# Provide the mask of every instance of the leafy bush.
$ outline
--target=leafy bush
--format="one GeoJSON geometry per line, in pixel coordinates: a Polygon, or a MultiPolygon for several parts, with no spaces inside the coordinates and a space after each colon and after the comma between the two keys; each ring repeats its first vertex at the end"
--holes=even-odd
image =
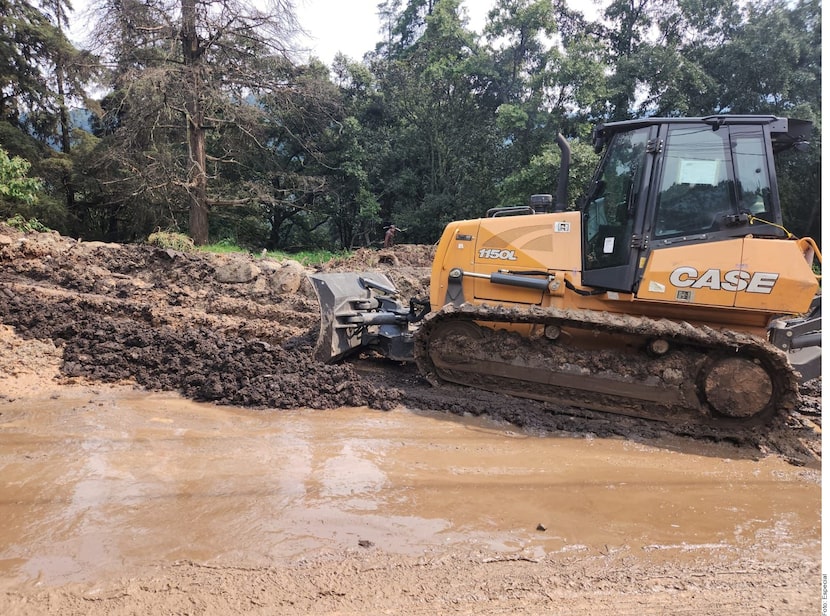
{"type": "Polygon", "coordinates": [[[43,224],[35,218],[25,219],[20,213],[4,221],[9,226],[19,231],[26,232],[49,232],[52,230],[43,224]]]}
{"type": "Polygon", "coordinates": [[[32,164],[18,156],[10,157],[4,148],[0,148],[0,200],[17,202],[29,205],[35,204],[38,198],[37,194],[41,187],[41,180],[27,176],[32,164]]]}

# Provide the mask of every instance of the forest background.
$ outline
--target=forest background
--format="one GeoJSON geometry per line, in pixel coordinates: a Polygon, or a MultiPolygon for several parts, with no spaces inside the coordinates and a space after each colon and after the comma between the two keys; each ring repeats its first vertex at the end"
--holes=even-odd
{"type": "Polygon", "coordinates": [[[0,0],[0,220],[16,215],[74,237],[124,242],[141,241],[160,229],[186,233],[198,244],[226,241],[253,250],[338,249],[380,244],[388,224],[405,229],[398,241],[433,244],[448,221],[481,216],[491,206],[527,204],[529,194],[554,192],[559,166],[557,131],[570,141],[573,156],[569,202],[575,208],[597,160],[589,139],[596,123],[653,115],[774,114],[814,121],[810,152],[789,154],[777,164],[785,225],[794,235],[820,238],[821,102],[821,5],[819,0],[610,0],[592,20],[562,0],[496,0],[480,32],[471,30],[460,0],[386,0],[378,3],[381,28],[374,50],[357,60],[338,54],[329,67],[314,58],[300,60],[296,6],[289,0],[250,3],[243,0],[94,0],[87,13],[91,35],[87,49],[73,45],[67,35],[73,14],[69,0],[0,0]]]}

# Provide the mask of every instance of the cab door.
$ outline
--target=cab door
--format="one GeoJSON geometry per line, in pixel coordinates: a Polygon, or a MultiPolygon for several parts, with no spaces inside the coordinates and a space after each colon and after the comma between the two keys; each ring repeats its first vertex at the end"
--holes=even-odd
{"type": "Polygon", "coordinates": [[[655,125],[642,127],[614,134],[591,186],[591,192],[583,207],[583,266],[582,283],[587,286],[626,292],[634,291],[639,257],[643,247],[643,228],[651,181],[659,127],[655,125]]]}

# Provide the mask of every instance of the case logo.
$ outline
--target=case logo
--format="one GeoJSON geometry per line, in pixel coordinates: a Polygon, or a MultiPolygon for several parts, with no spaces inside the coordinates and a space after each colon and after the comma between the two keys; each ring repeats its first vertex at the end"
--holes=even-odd
{"type": "Polygon", "coordinates": [[[673,286],[680,288],[721,290],[731,292],[741,292],[765,294],[771,293],[780,275],[779,273],[763,272],[752,273],[745,270],[736,269],[727,271],[722,273],[719,269],[709,269],[700,274],[696,268],[688,266],[681,266],[672,271],[670,275],[670,281],[673,286]]]}

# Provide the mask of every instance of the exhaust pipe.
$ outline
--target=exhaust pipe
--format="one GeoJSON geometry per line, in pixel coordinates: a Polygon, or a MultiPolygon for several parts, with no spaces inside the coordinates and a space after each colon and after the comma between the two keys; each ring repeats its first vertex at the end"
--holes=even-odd
{"type": "Polygon", "coordinates": [[[555,212],[563,212],[567,207],[567,203],[569,176],[569,171],[571,163],[571,150],[567,141],[561,133],[557,133],[556,142],[561,151],[561,161],[556,193],[556,199],[554,209],[555,212]]]}

